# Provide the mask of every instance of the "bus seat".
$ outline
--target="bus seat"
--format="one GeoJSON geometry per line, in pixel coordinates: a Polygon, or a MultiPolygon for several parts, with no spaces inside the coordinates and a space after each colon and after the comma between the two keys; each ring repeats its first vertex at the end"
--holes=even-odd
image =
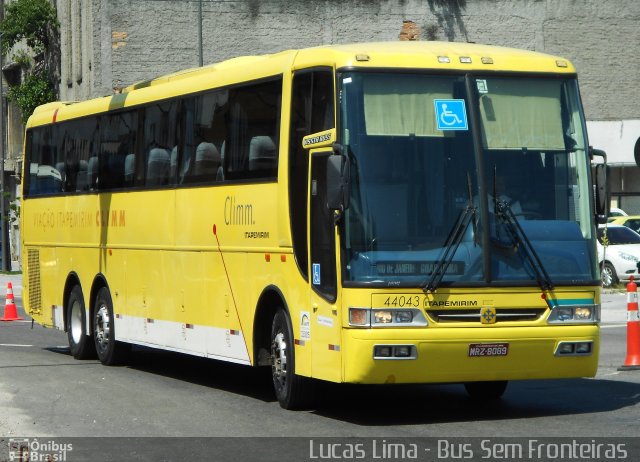
{"type": "Polygon", "coordinates": [[[34,195],[49,194],[59,192],[62,190],[62,179],[59,171],[50,165],[43,164],[37,166],[37,171],[30,173],[29,182],[29,195],[36,196],[34,195]]]}
{"type": "Polygon", "coordinates": [[[147,170],[146,183],[148,185],[162,185],[167,184],[169,176],[170,162],[170,155],[168,151],[162,148],[154,148],[149,151],[147,170]]]}
{"type": "Polygon", "coordinates": [[[255,136],[250,140],[249,155],[249,171],[262,170],[268,170],[273,168],[276,164],[276,147],[270,136],[255,136]]]}
{"type": "Polygon", "coordinates": [[[207,142],[201,142],[196,149],[194,168],[194,175],[208,175],[212,176],[216,175],[221,163],[221,157],[218,150],[214,144],[207,142]]]}
{"type": "Polygon", "coordinates": [[[76,176],[76,191],[85,191],[89,189],[88,172],[88,162],[85,160],[80,160],[78,164],[78,170],[76,176]]]}
{"type": "Polygon", "coordinates": [[[65,166],[64,162],[57,162],[55,166],[56,170],[59,172],[61,179],[61,180],[64,184],[65,178],[65,166]]]}
{"type": "Polygon", "coordinates": [[[97,185],[98,177],[98,156],[94,156],[89,158],[88,162],[87,175],[87,181],[88,189],[95,189],[97,185]]]}
{"type": "Polygon", "coordinates": [[[169,173],[171,181],[174,181],[176,177],[177,171],[177,165],[178,149],[175,145],[171,151],[170,158],[170,171],[169,173]]]}
{"type": "Polygon", "coordinates": [[[131,185],[134,183],[135,173],[135,154],[127,154],[125,158],[124,167],[124,179],[126,185],[131,185]]]}
{"type": "Polygon", "coordinates": [[[217,171],[216,177],[216,181],[221,182],[219,181],[224,181],[224,164],[226,145],[226,140],[222,143],[220,151],[221,155],[221,164],[217,171]]]}

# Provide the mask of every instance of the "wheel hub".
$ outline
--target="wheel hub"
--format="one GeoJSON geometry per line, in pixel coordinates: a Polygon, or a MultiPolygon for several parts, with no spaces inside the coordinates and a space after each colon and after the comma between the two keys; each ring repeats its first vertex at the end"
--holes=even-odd
{"type": "Polygon", "coordinates": [[[278,380],[281,384],[285,383],[287,370],[286,343],[284,338],[284,334],[280,332],[275,337],[272,344],[272,365],[273,377],[278,380]]]}
{"type": "Polygon", "coordinates": [[[106,348],[109,342],[110,338],[110,322],[108,310],[106,306],[101,306],[98,310],[96,314],[96,321],[95,325],[96,341],[102,348],[106,348]]]}
{"type": "Polygon", "coordinates": [[[82,311],[80,306],[80,302],[75,301],[71,307],[70,316],[69,320],[71,333],[74,343],[78,344],[81,341],[83,333],[82,316],[82,311]]]}

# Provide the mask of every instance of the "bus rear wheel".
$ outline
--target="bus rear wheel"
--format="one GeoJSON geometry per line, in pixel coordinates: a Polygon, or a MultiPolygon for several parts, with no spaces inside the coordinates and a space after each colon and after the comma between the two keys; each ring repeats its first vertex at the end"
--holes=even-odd
{"type": "Polygon", "coordinates": [[[506,390],[509,381],[487,381],[485,382],[469,382],[464,384],[466,390],[469,395],[474,401],[483,402],[489,402],[499,400],[506,390]]]}
{"type": "Polygon", "coordinates": [[[311,401],[311,380],[295,374],[295,364],[293,340],[293,332],[288,315],[283,308],[279,308],[273,319],[271,333],[271,354],[272,376],[275,393],[281,407],[285,409],[299,409],[308,406],[311,401]]]}
{"type": "Polygon", "coordinates": [[[96,353],[94,344],[90,335],[87,335],[86,311],[81,286],[75,285],[72,289],[69,295],[66,308],[67,330],[68,341],[70,348],[71,355],[76,359],[88,359],[95,358],[96,353]]]}
{"type": "Polygon", "coordinates": [[[112,301],[109,290],[103,286],[98,292],[95,301],[95,305],[93,313],[93,329],[95,346],[99,361],[105,365],[115,365],[119,364],[124,360],[129,346],[121,342],[116,342],[115,337],[114,314],[112,301]]]}

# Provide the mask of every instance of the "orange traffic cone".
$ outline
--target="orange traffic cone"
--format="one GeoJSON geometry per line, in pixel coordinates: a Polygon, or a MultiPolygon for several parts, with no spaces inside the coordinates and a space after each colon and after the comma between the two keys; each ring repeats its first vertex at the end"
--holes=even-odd
{"type": "Polygon", "coordinates": [[[618,370],[640,370],[640,320],[638,308],[638,301],[637,286],[632,276],[630,276],[630,281],[627,286],[627,297],[628,301],[627,320],[627,355],[623,366],[619,367],[618,370]]]}
{"type": "Polygon", "coordinates": [[[21,320],[24,318],[18,317],[17,312],[17,308],[15,304],[12,286],[12,282],[9,282],[7,287],[6,302],[4,316],[0,320],[1,321],[10,321],[21,320]]]}

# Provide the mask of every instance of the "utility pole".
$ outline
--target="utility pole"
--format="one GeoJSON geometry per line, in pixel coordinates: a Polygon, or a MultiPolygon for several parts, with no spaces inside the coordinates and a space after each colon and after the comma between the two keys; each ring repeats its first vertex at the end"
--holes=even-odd
{"type": "Polygon", "coordinates": [[[1,249],[0,247],[1,270],[6,271],[10,270],[8,253],[8,232],[5,202],[5,184],[4,180],[5,176],[5,115],[3,73],[3,52],[1,51],[2,39],[2,34],[0,34],[0,154],[0,233],[1,249]]]}
{"type": "Polygon", "coordinates": [[[202,4],[202,0],[198,0],[198,49],[199,67],[203,67],[203,19],[202,4]]]}

